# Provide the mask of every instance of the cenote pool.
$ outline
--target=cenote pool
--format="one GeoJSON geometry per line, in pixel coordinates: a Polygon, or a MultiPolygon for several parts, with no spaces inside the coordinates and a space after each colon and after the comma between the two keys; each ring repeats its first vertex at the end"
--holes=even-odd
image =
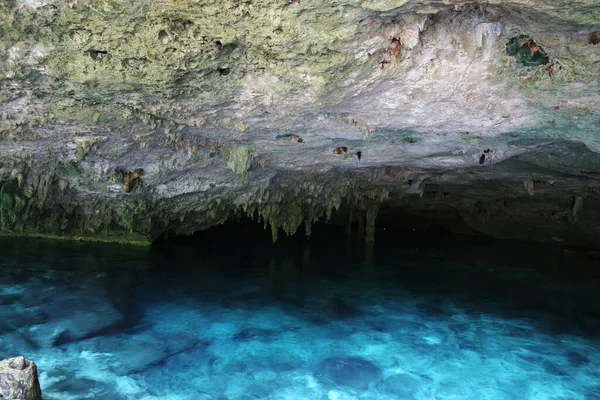
{"type": "Polygon", "coordinates": [[[21,355],[37,362],[44,400],[98,399],[102,400],[149,399],[196,400],[270,399],[533,400],[600,400],[600,261],[554,247],[448,236],[379,231],[375,247],[365,246],[361,237],[347,236],[342,228],[316,226],[310,241],[300,236],[282,238],[273,246],[270,233],[253,224],[217,228],[193,237],[160,242],[148,249],[125,246],[72,243],[27,239],[0,239],[0,359],[21,355]]]}

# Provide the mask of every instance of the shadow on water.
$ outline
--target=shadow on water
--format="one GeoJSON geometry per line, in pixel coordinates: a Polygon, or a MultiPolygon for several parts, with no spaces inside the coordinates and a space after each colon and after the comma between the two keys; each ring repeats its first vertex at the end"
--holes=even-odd
{"type": "MultiPolygon", "coordinates": [[[[0,246],[2,250],[0,256],[0,285],[12,285],[34,281],[39,281],[41,288],[45,283],[50,287],[62,286],[66,292],[71,288],[92,288],[104,291],[114,307],[125,316],[122,320],[99,331],[94,331],[77,339],[123,331],[135,327],[142,317],[143,309],[142,297],[143,288],[151,278],[152,263],[150,257],[150,249],[138,246],[82,242],[67,242],[30,238],[0,238],[0,246]]],[[[68,337],[60,337],[53,344],[58,345],[70,341],[68,337]]]]}
{"type": "Polygon", "coordinates": [[[206,290],[228,290],[221,285],[207,285],[206,271],[219,271],[220,275],[259,285],[260,290],[237,300],[240,306],[265,305],[274,300],[304,308],[308,296],[322,296],[327,298],[328,306],[339,311],[339,315],[352,316],[353,305],[363,306],[385,300],[376,293],[378,288],[387,287],[386,295],[396,296],[409,293],[423,301],[423,311],[439,318],[452,316],[452,307],[460,307],[474,314],[494,314],[500,317],[527,318],[540,329],[556,334],[600,335],[600,260],[578,255],[559,246],[495,240],[482,237],[461,236],[439,233],[433,235],[408,231],[378,230],[376,244],[365,243],[363,236],[353,233],[348,235],[342,227],[330,225],[315,225],[310,240],[301,234],[281,237],[276,244],[271,244],[271,232],[254,223],[224,225],[189,237],[155,243],[152,249],[152,259],[156,270],[162,271],[163,279],[178,281],[172,285],[181,288],[192,285],[192,293],[200,286],[206,285],[206,290]],[[345,286],[346,282],[358,282],[365,292],[375,292],[375,297],[361,297],[345,286]],[[173,275],[173,268],[185,273],[173,275]]]}
{"type": "Polygon", "coordinates": [[[598,261],[555,246],[497,241],[480,238],[390,230],[377,231],[376,244],[365,243],[364,237],[336,225],[316,225],[310,240],[299,234],[281,238],[275,245],[269,231],[254,223],[228,224],[188,237],[157,241],[152,247],[0,238],[0,354],[26,354],[39,361],[40,380],[49,399],[132,398],[164,399],[165,393],[181,390],[181,396],[174,399],[222,398],[270,398],[277,391],[296,390],[289,398],[325,398],[326,394],[341,388],[348,391],[370,393],[365,399],[415,398],[415,393],[431,393],[430,398],[480,399],[483,381],[505,399],[539,398],[539,386],[558,379],[571,380],[571,392],[587,390],[587,398],[595,398],[598,362],[595,351],[600,345],[600,270],[598,261]],[[481,380],[465,382],[465,377],[479,376],[481,380]],[[575,383],[573,376],[587,377],[575,383]],[[252,396],[240,397],[235,390],[252,396]]]}
{"type": "MultiPolygon", "coordinates": [[[[338,225],[316,225],[310,240],[303,235],[283,236],[273,245],[269,231],[254,223],[243,222],[239,224],[227,224],[187,237],[158,241],[149,249],[135,246],[62,242],[31,239],[0,239],[0,262],[7,266],[1,272],[2,283],[26,281],[35,273],[70,272],[64,277],[81,283],[88,281],[101,284],[112,303],[125,317],[121,322],[93,334],[107,334],[135,328],[142,318],[144,304],[187,296],[227,306],[248,308],[279,305],[312,317],[320,312],[309,308],[325,304],[323,319],[350,318],[358,314],[358,309],[399,296],[410,296],[422,302],[421,310],[426,314],[438,318],[451,317],[456,306],[473,314],[494,314],[501,317],[527,318],[540,329],[556,334],[600,335],[600,261],[567,253],[561,247],[440,234],[430,235],[408,231],[379,230],[375,244],[368,244],[355,232],[348,234],[338,225]],[[317,297],[325,302],[306,302],[317,297]]],[[[57,345],[70,339],[59,338],[57,345]]]]}

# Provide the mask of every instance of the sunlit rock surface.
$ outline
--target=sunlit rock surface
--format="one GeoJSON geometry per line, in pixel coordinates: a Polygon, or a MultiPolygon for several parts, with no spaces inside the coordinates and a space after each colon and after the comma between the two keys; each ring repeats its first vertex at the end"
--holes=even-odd
{"type": "Polygon", "coordinates": [[[40,386],[37,373],[37,367],[35,363],[20,356],[0,361],[0,398],[10,400],[40,400],[42,399],[40,386]]]}
{"type": "Polygon", "coordinates": [[[440,221],[450,228],[503,237],[600,248],[600,141],[597,130],[600,123],[600,3],[592,1],[441,2],[396,0],[353,1],[269,0],[244,1],[11,0],[0,4],[0,231],[6,234],[29,235],[146,243],[162,235],[189,234],[243,214],[263,220],[277,238],[280,229],[289,234],[318,220],[357,221],[372,239],[376,215],[386,214],[385,223],[422,225],[424,220],[440,221]]]}

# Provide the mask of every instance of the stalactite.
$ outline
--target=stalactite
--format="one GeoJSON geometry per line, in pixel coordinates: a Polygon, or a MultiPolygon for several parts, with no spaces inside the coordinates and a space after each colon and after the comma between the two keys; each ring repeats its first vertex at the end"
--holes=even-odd
{"type": "Polygon", "coordinates": [[[353,215],[353,209],[351,208],[349,212],[348,223],[347,221],[346,230],[347,234],[350,234],[352,229],[353,215]]]}
{"type": "Polygon", "coordinates": [[[358,232],[361,236],[365,234],[365,221],[364,214],[362,213],[360,213],[357,219],[358,219],[358,232]]]}
{"type": "Polygon", "coordinates": [[[306,219],[304,223],[305,225],[305,233],[307,238],[310,239],[311,235],[311,231],[312,227],[310,220],[306,219]]]}
{"type": "Polygon", "coordinates": [[[276,222],[277,221],[270,221],[271,232],[272,234],[272,239],[273,243],[276,243],[278,239],[279,227],[276,222]]]}
{"type": "Polygon", "coordinates": [[[535,192],[534,184],[533,180],[527,180],[523,182],[526,189],[529,195],[532,196],[536,193],[535,192]]]}
{"type": "Polygon", "coordinates": [[[366,218],[366,238],[365,238],[367,242],[374,242],[375,238],[375,223],[377,215],[379,210],[380,204],[375,202],[371,204],[367,207],[366,218]]]}
{"type": "Polygon", "coordinates": [[[572,212],[573,218],[575,218],[578,216],[577,215],[581,209],[583,204],[583,199],[581,196],[578,196],[574,197],[574,200],[572,212]]]}

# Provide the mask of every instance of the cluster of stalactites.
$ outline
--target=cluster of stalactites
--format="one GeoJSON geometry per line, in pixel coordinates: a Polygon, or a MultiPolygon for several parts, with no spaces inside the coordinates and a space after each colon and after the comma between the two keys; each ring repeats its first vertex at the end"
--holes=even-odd
{"type": "Polygon", "coordinates": [[[238,200],[238,214],[243,214],[264,224],[265,229],[270,227],[272,235],[273,242],[277,241],[281,229],[288,235],[294,235],[299,227],[304,224],[306,236],[310,237],[312,225],[321,220],[328,222],[331,218],[334,211],[338,211],[343,205],[346,210],[354,210],[357,214],[364,213],[366,220],[366,226],[365,231],[367,240],[374,239],[375,223],[380,204],[386,199],[389,189],[382,189],[360,190],[351,186],[330,188],[324,185],[306,184],[287,190],[271,191],[265,188],[260,189],[238,200]]]}

